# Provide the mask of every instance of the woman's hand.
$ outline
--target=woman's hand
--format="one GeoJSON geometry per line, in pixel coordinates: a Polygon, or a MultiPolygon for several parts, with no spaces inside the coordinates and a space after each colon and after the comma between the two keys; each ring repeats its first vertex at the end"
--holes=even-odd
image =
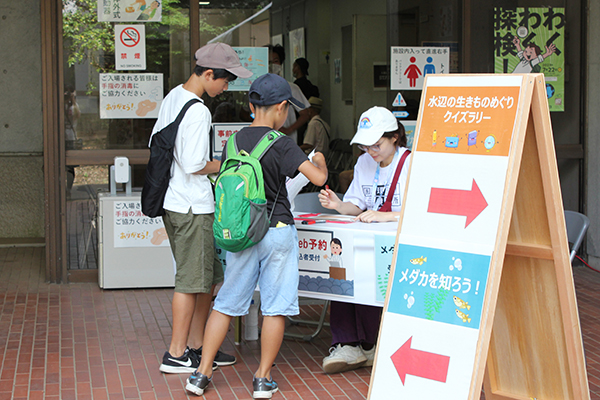
{"type": "Polygon", "coordinates": [[[376,222],[389,222],[398,221],[397,217],[401,214],[398,212],[381,212],[372,210],[368,210],[356,216],[356,220],[367,223],[376,222]]]}
{"type": "Polygon", "coordinates": [[[319,194],[318,197],[321,204],[324,208],[336,210],[342,203],[342,202],[335,193],[330,189],[322,189],[319,194]]]}

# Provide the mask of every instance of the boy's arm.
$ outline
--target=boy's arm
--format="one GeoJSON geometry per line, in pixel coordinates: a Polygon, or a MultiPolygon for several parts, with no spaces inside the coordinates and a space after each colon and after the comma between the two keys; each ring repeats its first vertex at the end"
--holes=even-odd
{"type": "Polygon", "coordinates": [[[323,186],[327,180],[328,174],[324,156],[321,152],[316,152],[312,159],[312,162],[308,160],[304,161],[298,168],[298,171],[305,175],[311,182],[317,186],[323,186]]]}
{"type": "Polygon", "coordinates": [[[214,173],[218,173],[220,169],[221,161],[207,161],[205,167],[202,169],[193,173],[193,174],[198,175],[206,175],[214,173]]]}

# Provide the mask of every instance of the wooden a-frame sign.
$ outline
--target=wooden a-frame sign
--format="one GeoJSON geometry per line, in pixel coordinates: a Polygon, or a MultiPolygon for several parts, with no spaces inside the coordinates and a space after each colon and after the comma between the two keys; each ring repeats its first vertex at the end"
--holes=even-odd
{"type": "Polygon", "coordinates": [[[397,399],[480,399],[483,384],[486,400],[567,400],[584,400],[590,398],[554,148],[545,82],[542,74],[496,74],[492,75],[428,75],[423,89],[414,148],[394,252],[369,395],[370,400],[397,399]]]}

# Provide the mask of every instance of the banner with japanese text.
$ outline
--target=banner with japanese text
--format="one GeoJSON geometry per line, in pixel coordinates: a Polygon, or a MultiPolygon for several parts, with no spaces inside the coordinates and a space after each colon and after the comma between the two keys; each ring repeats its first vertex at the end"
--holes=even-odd
{"type": "Polygon", "coordinates": [[[564,30],[566,20],[563,8],[542,7],[534,8],[513,8],[509,9],[498,7],[494,9],[494,39],[495,73],[533,73],[540,72],[544,74],[550,111],[564,111],[564,83],[565,75],[564,30]]]}
{"type": "Polygon", "coordinates": [[[99,22],[150,22],[161,21],[162,13],[162,6],[161,1],[155,0],[98,0],[98,4],[97,13],[99,22]]]}
{"type": "Polygon", "coordinates": [[[138,74],[134,73],[100,73],[100,118],[105,119],[130,119],[157,118],[161,103],[163,99],[163,74],[143,73],[138,74]]]}

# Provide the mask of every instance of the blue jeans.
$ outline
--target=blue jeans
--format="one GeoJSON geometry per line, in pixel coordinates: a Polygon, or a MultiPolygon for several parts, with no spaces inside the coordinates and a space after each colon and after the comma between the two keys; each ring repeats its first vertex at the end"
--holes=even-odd
{"type": "Polygon", "coordinates": [[[253,293],[258,282],[260,288],[261,308],[263,316],[291,316],[299,314],[298,299],[298,283],[299,279],[298,266],[299,249],[297,232],[295,226],[288,225],[280,228],[271,227],[263,239],[254,246],[236,253],[227,252],[226,260],[225,280],[215,300],[213,309],[230,316],[240,316],[247,315],[253,293]]]}

